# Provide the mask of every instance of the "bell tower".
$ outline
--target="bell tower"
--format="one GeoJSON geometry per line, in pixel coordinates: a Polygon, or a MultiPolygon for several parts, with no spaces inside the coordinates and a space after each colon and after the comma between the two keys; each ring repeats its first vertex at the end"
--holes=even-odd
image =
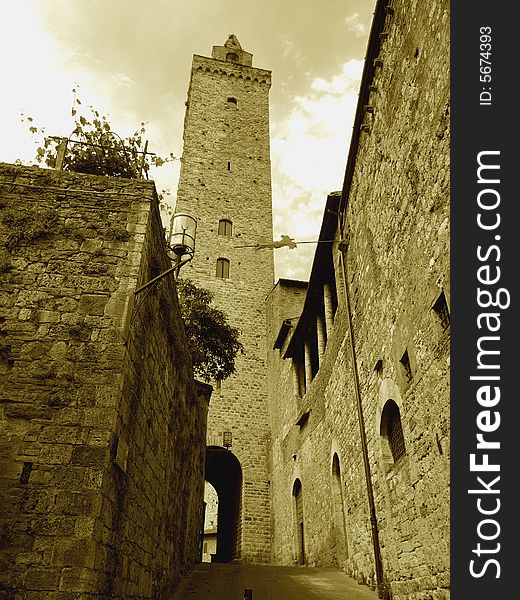
{"type": "Polygon", "coordinates": [[[265,299],[274,284],[273,250],[269,248],[259,250],[252,247],[262,238],[272,239],[272,211],[268,96],[271,83],[271,71],[252,67],[252,54],[243,50],[235,35],[230,35],[224,46],[213,46],[212,58],[194,55],[184,121],[184,144],[176,208],[176,212],[186,212],[197,219],[197,233],[194,259],[181,275],[214,293],[214,305],[226,313],[230,324],[240,330],[244,354],[237,357],[235,374],[214,387],[208,418],[208,448],[206,477],[217,489],[220,484],[217,544],[217,559],[238,561],[251,564],[268,562],[270,549],[270,515],[268,461],[269,432],[267,407],[265,299]],[[231,504],[224,506],[230,487],[235,487],[231,504]],[[225,471],[231,463],[233,471],[229,478],[225,471]]]}

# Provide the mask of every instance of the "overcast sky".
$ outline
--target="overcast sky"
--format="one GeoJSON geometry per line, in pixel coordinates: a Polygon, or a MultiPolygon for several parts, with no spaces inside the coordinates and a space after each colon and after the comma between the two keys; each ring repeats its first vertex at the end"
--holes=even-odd
{"type": "MultiPolygon", "coordinates": [[[[211,57],[212,45],[223,45],[229,34],[235,33],[245,51],[253,53],[253,66],[272,70],[270,101],[274,229],[275,240],[285,233],[297,241],[317,239],[327,192],[341,189],[366,46],[375,0],[43,0],[1,1],[0,50],[3,64],[0,121],[0,161],[33,163],[37,144],[20,118],[21,112],[32,116],[37,126],[45,126],[47,135],[69,135],[73,129],[71,111],[75,83],[83,105],[92,105],[109,118],[113,129],[122,136],[131,134],[142,120],[147,122],[148,149],[161,155],[181,156],[184,107],[193,53],[211,57]]],[[[276,277],[308,279],[315,245],[306,243],[295,249],[282,248],[275,251],[276,277]]],[[[159,190],[170,189],[174,198],[177,185],[179,160],[152,173],[159,190]]]]}

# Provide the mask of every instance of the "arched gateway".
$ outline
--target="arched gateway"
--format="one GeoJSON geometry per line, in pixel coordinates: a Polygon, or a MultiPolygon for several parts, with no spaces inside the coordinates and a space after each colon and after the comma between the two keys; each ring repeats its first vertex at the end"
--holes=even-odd
{"type": "Polygon", "coordinates": [[[242,469],[237,457],[230,451],[220,446],[208,446],[206,452],[206,463],[205,478],[214,488],[218,495],[217,542],[216,553],[213,559],[216,562],[228,562],[240,556],[240,525],[242,478],[242,469]]]}

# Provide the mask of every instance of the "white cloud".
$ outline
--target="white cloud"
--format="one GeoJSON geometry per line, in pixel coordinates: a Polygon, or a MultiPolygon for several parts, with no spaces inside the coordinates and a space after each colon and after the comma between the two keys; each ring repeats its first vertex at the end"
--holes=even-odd
{"type": "MultiPolygon", "coordinates": [[[[0,160],[10,162],[20,158],[25,162],[33,161],[37,147],[28,131],[27,123],[20,123],[20,112],[33,116],[35,126],[46,126],[47,135],[69,135],[73,127],[71,116],[72,89],[77,82],[83,106],[93,105],[103,114],[108,115],[113,128],[124,137],[133,131],[140,120],[141,105],[129,101],[122,108],[121,97],[134,97],[138,82],[134,72],[114,68],[107,70],[79,45],[50,31],[45,10],[38,0],[7,3],[0,24],[0,53],[12,59],[5,61],[3,76],[9,91],[2,96],[0,115],[0,160]]],[[[287,117],[272,124],[272,146],[274,223],[275,235],[287,234],[298,240],[317,239],[327,193],[341,188],[362,65],[362,61],[350,60],[331,78],[316,77],[312,72],[307,74],[309,84],[308,93],[293,98],[287,117]]],[[[172,152],[179,157],[182,149],[182,113],[184,109],[179,100],[178,115],[170,109],[144,116],[154,122],[148,125],[146,138],[150,141],[149,149],[163,156],[172,152]]],[[[308,277],[315,245],[305,244],[293,250],[283,248],[277,251],[278,276],[304,278],[308,277]]],[[[170,188],[174,196],[178,178],[179,160],[153,172],[159,189],[170,188]]],[[[296,63],[304,58],[299,48],[295,47],[290,36],[286,35],[279,38],[281,53],[287,61],[296,63]]],[[[170,102],[163,102],[161,106],[170,106],[170,102]]]]}
{"type": "Polygon", "coordinates": [[[348,16],[345,20],[347,31],[354,33],[358,37],[365,37],[368,33],[368,26],[360,21],[360,15],[357,13],[353,13],[352,15],[348,16]]]}
{"type": "MultiPolygon", "coordinates": [[[[341,189],[346,161],[363,62],[356,60],[350,60],[344,64],[340,72],[329,79],[315,78],[311,83],[310,90],[307,95],[294,98],[292,110],[286,120],[272,125],[271,150],[273,174],[273,202],[275,217],[274,225],[275,239],[284,233],[297,240],[316,240],[319,233],[327,193],[341,189]]],[[[277,251],[277,276],[305,279],[309,274],[315,245],[306,243],[293,250],[277,251]]]]}
{"type": "Polygon", "coordinates": [[[35,0],[6,3],[0,24],[0,55],[12,57],[4,62],[2,76],[12,93],[3,94],[1,99],[0,122],[0,160],[10,162],[20,159],[27,164],[34,160],[37,146],[43,142],[29,134],[28,123],[21,122],[21,113],[33,117],[33,125],[45,129],[45,135],[69,136],[74,126],[71,110],[73,103],[72,88],[77,88],[85,114],[89,116],[88,106],[92,105],[103,114],[109,115],[111,124],[123,137],[133,133],[139,121],[132,113],[110,109],[118,104],[113,98],[126,92],[136,84],[124,73],[104,72],[101,64],[92,69],[92,64],[72,47],[65,45],[49,32],[44,21],[45,9],[35,0]]]}

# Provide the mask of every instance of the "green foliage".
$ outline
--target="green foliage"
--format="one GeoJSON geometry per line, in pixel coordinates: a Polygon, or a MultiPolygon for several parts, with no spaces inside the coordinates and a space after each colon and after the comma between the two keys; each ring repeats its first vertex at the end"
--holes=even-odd
{"type": "Polygon", "coordinates": [[[206,381],[214,380],[220,381],[235,373],[235,360],[238,353],[243,353],[243,346],[239,340],[240,334],[239,330],[228,324],[225,313],[210,306],[213,299],[212,293],[207,290],[197,287],[188,280],[178,280],[177,283],[182,317],[190,346],[194,372],[206,381]]]}
{"type": "MultiPolygon", "coordinates": [[[[74,99],[71,114],[74,120],[74,128],[69,138],[62,170],[84,173],[129,178],[138,178],[142,169],[146,174],[151,166],[160,166],[175,159],[172,153],[167,159],[155,155],[146,155],[143,162],[143,137],[146,133],[145,122],[141,122],[140,125],[132,135],[124,139],[114,132],[107,117],[101,114],[90,105],[85,114],[82,110],[81,103],[73,88],[74,99]]],[[[31,116],[22,115],[22,120],[28,121],[30,134],[41,136],[44,144],[37,149],[36,162],[55,169],[60,138],[45,136],[45,128],[36,127],[31,116]]]]}

